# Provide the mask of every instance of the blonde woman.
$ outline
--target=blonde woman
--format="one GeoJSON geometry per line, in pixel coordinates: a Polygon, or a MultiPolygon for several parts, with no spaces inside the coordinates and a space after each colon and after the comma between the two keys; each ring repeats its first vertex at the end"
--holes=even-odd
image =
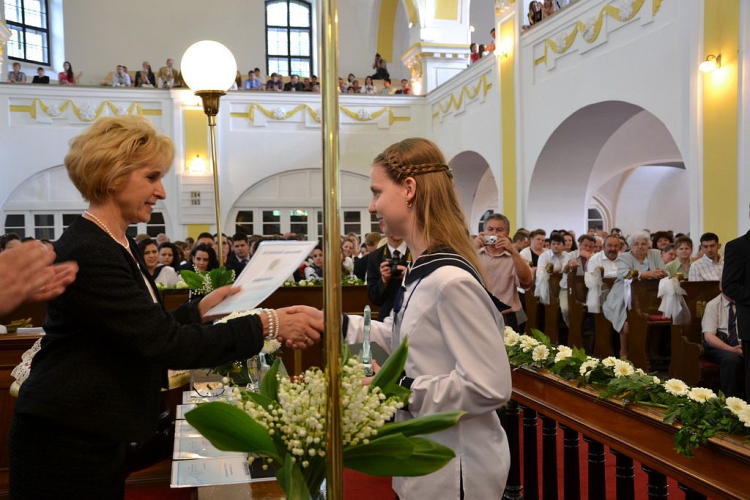
{"type": "MultiPolygon", "coordinates": [[[[403,238],[413,253],[413,265],[406,273],[392,313],[384,322],[373,322],[371,339],[390,352],[408,335],[410,348],[401,385],[412,390],[408,404],[396,417],[401,421],[441,411],[462,410],[467,412],[456,427],[430,437],[453,449],[457,455],[444,469],[424,477],[394,477],[393,486],[401,500],[423,499],[496,498],[502,496],[510,462],[505,433],[496,412],[511,396],[511,377],[503,340],[502,304],[487,291],[454,188],[451,170],[439,148],[427,139],[411,138],[392,145],[374,159],[371,171],[371,189],[373,197],[368,210],[375,213],[385,232],[403,238]]],[[[363,317],[350,316],[345,318],[345,333],[348,344],[363,340],[363,317]]]]}

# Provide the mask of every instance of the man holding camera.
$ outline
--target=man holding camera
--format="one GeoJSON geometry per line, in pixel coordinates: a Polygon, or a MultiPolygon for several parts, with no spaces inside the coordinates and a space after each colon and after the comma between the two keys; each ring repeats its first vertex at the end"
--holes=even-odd
{"type": "Polygon", "coordinates": [[[517,292],[517,288],[527,289],[533,284],[533,276],[530,266],[520,255],[516,247],[510,239],[510,223],[507,217],[501,214],[491,214],[485,221],[484,231],[475,238],[474,243],[478,253],[479,260],[483,267],[486,276],[488,289],[501,301],[511,307],[503,313],[506,326],[510,326],[517,331],[521,323],[525,322],[521,301],[517,292]]]}
{"type": "Polygon", "coordinates": [[[401,283],[407,264],[411,259],[411,255],[405,243],[402,239],[386,234],[387,243],[375,251],[370,253],[368,257],[367,274],[368,297],[373,304],[379,306],[378,320],[383,321],[390,315],[396,294],[401,283]]]}

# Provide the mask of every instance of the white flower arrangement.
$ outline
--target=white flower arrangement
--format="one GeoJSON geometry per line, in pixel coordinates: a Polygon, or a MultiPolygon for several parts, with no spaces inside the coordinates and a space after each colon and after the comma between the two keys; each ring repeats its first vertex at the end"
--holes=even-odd
{"type": "Polygon", "coordinates": [[[560,346],[559,345],[557,354],[555,355],[554,362],[556,363],[563,360],[571,357],[573,353],[572,349],[570,347],[564,346],[560,346]]]}
{"type": "Polygon", "coordinates": [[[543,345],[537,345],[532,352],[532,360],[536,362],[541,362],[545,361],[548,357],[550,353],[549,349],[543,345]]]}
{"type": "Polygon", "coordinates": [[[689,390],[688,386],[682,381],[678,379],[672,379],[666,381],[663,385],[666,392],[672,395],[677,396],[686,396],[689,390]]]}
{"type": "Polygon", "coordinates": [[[521,347],[524,352],[528,352],[532,350],[541,343],[537,340],[529,336],[525,335],[520,335],[520,343],[521,347]]]}
{"type": "Polygon", "coordinates": [[[618,359],[613,356],[611,356],[604,358],[601,362],[603,366],[610,368],[615,366],[616,362],[618,359]]]}
{"type": "Polygon", "coordinates": [[[687,397],[692,400],[702,404],[708,401],[717,397],[717,395],[711,390],[706,388],[694,387],[688,391],[687,397]]]}
{"type": "Polygon", "coordinates": [[[618,359],[615,362],[613,369],[615,378],[619,378],[625,376],[633,375],[635,371],[631,363],[627,361],[618,359]]]}
{"type": "Polygon", "coordinates": [[[726,406],[733,414],[738,415],[747,405],[744,400],[736,397],[727,397],[725,403],[726,401],[726,406]]]}

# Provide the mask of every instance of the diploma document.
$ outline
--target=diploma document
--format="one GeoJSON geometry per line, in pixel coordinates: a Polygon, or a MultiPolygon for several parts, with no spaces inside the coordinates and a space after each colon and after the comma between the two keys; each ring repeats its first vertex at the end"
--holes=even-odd
{"type": "Polygon", "coordinates": [[[242,289],[239,293],[227,298],[207,313],[208,316],[217,316],[229,314],[233,312],[254,309],[268,297],[294,273],[314,248],[317,243],[304,241],[265,241],[260,244],[252,258],[233,285],[242,289]]]}

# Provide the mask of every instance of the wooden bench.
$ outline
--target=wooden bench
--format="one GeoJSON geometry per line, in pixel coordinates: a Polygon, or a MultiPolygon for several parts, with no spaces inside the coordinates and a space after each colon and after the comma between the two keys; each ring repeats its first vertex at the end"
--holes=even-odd
{"type": "Polygon", "coordinates": [[[533,284],[525,293],[525,311],[527,318],[524,329],[526,334],[530,335],[532,329],[536,329],[540,330],[543,328],[544,316],[544,309],[539,302],[537,297],[534,295],[535,285],[533,284]]]}
{"type": "Polygon", "coordinates": [[[550,338],[552,345],[560,344],[559,327],[559,323],[561,320],[561,313],[559,296],[561,289],[560,284],[563,276],[561,272],[555,272],[550,274],[549,280],[550,298],[550,303],[544,306],[544,333],[550,338]]]}
{"type": "MultiPolygon", "coordinates": [[[[576,274],[574,269],[568,275],[568,286],[567,290],[568,296],[568,318],[569,322],[568,327],[568,338],[567,345],[570,347],[585,347],[583,331],[584,321],[588,312],[586,305],[586,301],[588,289],[585,284],[584,276],[576,274]]],[[[588,352],[591,350],[589,346],[588,352]]]]}
{"type": "Polygon", "coordinates": [[[681,286],[687,293],[685,299],[691,318],[690,325],[672,325],[671,332],[671,361],[668,376],[681,379],[690,386],[715,386],[718,390],[718,365],[704,359],[702,320],[706,304],[720,293],[718,281],[706,281],[702,282],[681,282],[681,286]]]}
{"type": "Polygon", "coordinates": [[[662,300],[657,297],[659,283],[659,279],[647,279],[643,280],[635,279],[631,285],[631,309],[627,312],[628,332],[628,354],[635,367],[640,368],[648,372],[652,370],[652,359],[658,358],[659,333],[669,329],[671,325],[671,319],[665,318],[658,309],[662,300]]]}
{"type": "MultiPolygon", "coordinates": [[[[594,314],[595,335],[594,346],[594,356],[601,359],[620,353],[615,353],[612,346],[612,337],[614,330],[612,323],[606,318],[602,311],[594,314]]],[[[603,296],[601,304],[602,308],[607,294],[614,284],[616,280],[615,278],[603,278],[603,296]]]]}

